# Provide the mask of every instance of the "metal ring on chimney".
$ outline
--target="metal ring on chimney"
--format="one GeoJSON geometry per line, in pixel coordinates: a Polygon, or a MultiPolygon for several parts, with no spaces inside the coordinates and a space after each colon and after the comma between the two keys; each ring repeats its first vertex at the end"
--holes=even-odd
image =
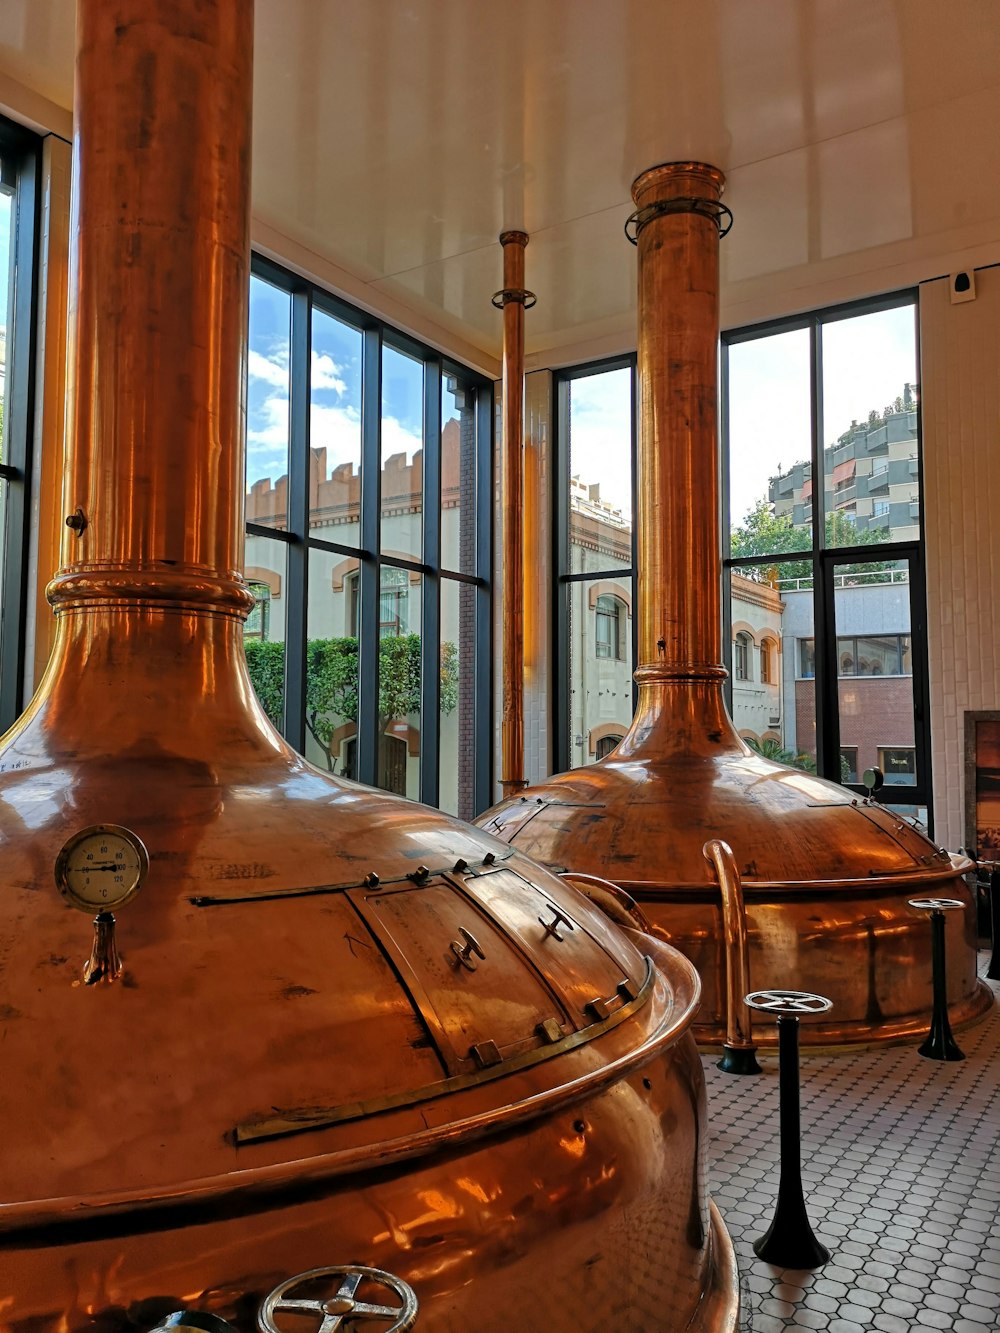
{"type": "Polygon", "coordinates": [[[695,213],[712,219],[718,227],[720,240],[730,232],[733,221],[732,211],[719,201],[700,197],[678,197],[653,202],[634,212],[626,221],[624,230],[628,240],[635,246],[643,228],[658,217],[678,213],[695,213]]]}
{"type": "Polygon", "coordinates": [[[531,309],[536,303],[537,299],[536,294],[524,289],[505,288],[493,294],[491,301],[494,307],[501,310],[506,304],[516,302],[522,304],[525,310],[531,309]]]}

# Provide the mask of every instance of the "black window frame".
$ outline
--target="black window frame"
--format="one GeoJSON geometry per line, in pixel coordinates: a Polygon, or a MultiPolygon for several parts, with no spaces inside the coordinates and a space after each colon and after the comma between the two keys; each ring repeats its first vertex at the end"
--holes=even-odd
{"type": "MultiPolygon", "coordinates": [[[[928,831],[933,832],[925,558],[922,411],[919,395],[916,405],[918,493],[920,497],[917,539],[866,545],[825,547],[825,480],[823,435],[823,327],[833,323],[903,307],[913,308],[915,361],[920,366],[919,299],[916,287],[722,332],[720,351],[720,435],[722,454],[720,499],[723,539],[723,565],[728,572],[768,562],[766,554],[732,558],[729,480],[729,351],[734,345],[796,330],[807,330],[810,338],[811,476],[820,480],[813,488],[813,514],[808,543],[799,550],[772,555],[769,562],[811,560],[815,670],[811,678],[801,672],[801,654],[796,661],[795,679],[814,679],[816,694],[817,773],[864,796],[866,789],[859,783],[842,783],[840,765],[839,679],[834,607],[835,569],[839,564],[883,560],[907,561],[909,574],[911,656],[917,783],[892,787],[892,803],[926,807],[928,831]]],[[[732,620],[731,577],[723,581],[723,618],[728,626],[732,620]]],[[[730,635],[725,635],[728,668],[732,671],[730,635]]],[[[732,708],[732,675],[726,692],[732,708]]],[[[882,801],[889,803],[889,793],[883,790],[882,801]]]]}
{"type": "Polygon", "coordinates": [[[251,275],[289,294],[291,302],[288,491],[287,519],[284,529],[248,522],[246,534],[282,542],[286,552],[285,677],[283,735],[302,754],[306,744],[305,702],[309,552],[315,550],[352,557],[358,561],[359,700],[356,739],[356,779],[375,786],[379,773],[378,678],[382,569],[392,569],[422,576],[420,623],[421,681],[419,800],[437,806],[440,792],[440,656],[441,592],[443,583],[464,584],[475,589],[474,756],[471,817],[492,805],[492,588],[494,412],[494,382],[256,252],[251,259],[251,275]],[[362,338],[360,537],[356,548],[313,536],[309,523],[309,496],[312,316],[314,308],[360,331],[362,338]],[[392,347],[423,365],[423,463],[422,556],[413,559],[382,552],[380,539],[381,495],[382,347],[392,347]],[[475,572],[442,567],[440,505],[425,498],[439,493],[441,470],[441,398],[446,379],[455,379],[474,395],[476,483],[475,506],[475,572]]]}
{"type": "MultiPolygon", "coordinates": [[[[559,369],[553,373],[554,464],[552,494],[553,567],[556,573],[552,588],[553,652],[552,674],[556,706],[553,710],[553,747],[556,772],[573,767],[570,721],[570,595],[573,584],[610,580],[630,589],[633,607],[636,603],[637,534],[635,518],[638,414],[637,356],[634,352],[559,369]],[[631,381],[630,465],[632,501],[631,565],[584,572],[572,572],[570,542],[570,403],[572,382],[621,369],[629,369],[631,381]]],[[[626,616],[634,665],[637,660],[637,616],[626,616]]],[[[631,717],[635,712],[638,690],[633,679],[631,717]]],[[[624,646],[624,633],[619,634],[619,645],[624,646]]]]}
{"type": "Polygon", "coordinates": [[[23,709],[25,698],[25,666],[33,442],[38,291],[37,268],[41,210],[42,139],[22,127],[0,116],[0,184],[13,198],[6,339],[3,422],[4,448],[0,471],[4,484],[3,546],[0,574],[0,733],[13,724],[23,709]]]}

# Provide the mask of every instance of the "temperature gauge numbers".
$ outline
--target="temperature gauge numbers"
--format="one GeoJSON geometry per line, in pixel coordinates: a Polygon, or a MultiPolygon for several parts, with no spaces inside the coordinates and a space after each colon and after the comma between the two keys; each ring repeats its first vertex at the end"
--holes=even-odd
{"type": "Polygon", "coordinates": [[[139,892],[148,870],[148,858],[145,847],[136,835],[123,827],[112,825],[97,825],[80,831],[68,840],[60,852],[56,862],[55,877],[59,890],[74,906],[89,912],[111,911],[123,905],[139,892]]]}

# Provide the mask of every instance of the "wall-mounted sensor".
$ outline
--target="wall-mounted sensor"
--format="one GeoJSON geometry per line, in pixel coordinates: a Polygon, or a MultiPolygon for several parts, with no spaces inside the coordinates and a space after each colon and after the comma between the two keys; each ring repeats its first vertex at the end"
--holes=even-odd
{"type": "Polygon", "coordinates": [[[950,275],[951,304],[956,304],[975,300],[976,295],[974,270],[964,270],[950,275]]]}

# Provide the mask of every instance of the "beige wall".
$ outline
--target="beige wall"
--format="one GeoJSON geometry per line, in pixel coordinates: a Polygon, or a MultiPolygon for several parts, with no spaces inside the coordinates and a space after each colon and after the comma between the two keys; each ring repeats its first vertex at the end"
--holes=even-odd
{"type": "Polygon", "coordinates": [[[964,779],[964,710],[1000,708],[1000,266],[977,271],[975,301],[951,305],[949,278],[923,283],[920,290],[921,367],[930,691],[936,840],[951,850],[965,844],[964,779]]]}

